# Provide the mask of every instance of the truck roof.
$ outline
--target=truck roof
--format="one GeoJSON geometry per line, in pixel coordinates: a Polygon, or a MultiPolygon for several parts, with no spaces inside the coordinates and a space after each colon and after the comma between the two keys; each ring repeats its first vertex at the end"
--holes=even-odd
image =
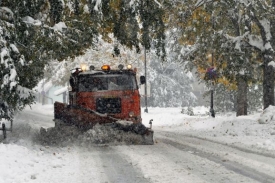
{"type": "Polygon", "coordinates": [[[130,74],[134,75],[137,73],[132,70],[122,69],[124,70],[110,70],[106,71],[102,70],[91,70],[83,72],[80,72],[79,75],[90,75],[105,74],[130,74]]]}

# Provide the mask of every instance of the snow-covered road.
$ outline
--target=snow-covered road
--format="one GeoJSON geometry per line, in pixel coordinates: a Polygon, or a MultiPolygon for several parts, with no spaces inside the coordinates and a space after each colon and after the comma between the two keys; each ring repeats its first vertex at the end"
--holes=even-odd
{"type": "Polygon", "coordinates": [[[7,143],[0,143],[0,183],[23,183],[27,182],[38,183],[56,183],[63,182],[86,183],[94,182],[99,183],[133,183],[137,182],[144,183],[148,182],[173,183],[226,183],[239,182],[252,183],[256,182],[271,183],[275,183],[275,155],[274,151],[270,151],[259,148],[252,148],[252,146],[238,143],[232,143],[229,141],[203,137],[199,131],[191,133],[188,131],[177,131],[170,127],[166,128],[162,126],[155,126],[155,145],[132,145],[128,146],[124,145],[110,146],[105,145],[97,146],[82,144],[71,144],[63,147],[51,146],[44,146],[37,143],[33,138],[39,126],[52,126],[52,112],[45,110],[43,114],[36,112],[32,113],[27,110],[17,116],[14,122],[14,131],[8,134],[7,143]]]}
{"type": "Polygon", "coordinates": [[[178,157],[182,158],[182,167],[189,167],[190,171],[189,173],[194,174],[201,178],[202,182],[261,182],[270,183],[275,181],[275,175],[274,177],[275,169],[274,167],[275,163],[275,156],[271,154],[262,154],[256,151],[250,150],[246,148],[242,148],[205,139],[187,136],[183,134],[168,132],[164,132],[158,131],[159,142],[163,143],[168,146],[169,146],[172,152],[178,152],[178,157]]]}
{"type": "Polygon", "coordinates": [[[156,131],[156,144],[151,146],[142,145],[142,146],[95,146],[84,147],[79,145],[75,145],[64,147],[46,147],[35,144],[31,146],[11,144],[6,146],[5,151],[0,153],[7,159],[10,160],[0,165],[1,171],[8,167],[11,172],[0,173],[2,178],[2,182],[49,182],[53,183],[62,182],[86,183],[93,182],[125,183],[134,182],[147,183],[145,182],[198,183],[208,182],[214,183],[229,182],[244,182],[251,183],[255,182],[272,183],[275,181],[275,158],[272,156],[268,157],[255,152],[237,149],[226,145],[192,137],[166,132],[156,131]]]}

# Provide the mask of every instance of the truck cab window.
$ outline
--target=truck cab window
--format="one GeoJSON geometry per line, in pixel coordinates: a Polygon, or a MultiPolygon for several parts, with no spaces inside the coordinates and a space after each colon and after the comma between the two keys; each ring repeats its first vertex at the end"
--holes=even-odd
{"type": "Polygon", "coordinates": [[[114,74],[110,75],[80,75],[79,78],[79,91],[96,91],[111,90],[109,91],[118,90],[132,90],[137,89],[137,87],[136,80],[134,75],[124,74],[114,74]]]}

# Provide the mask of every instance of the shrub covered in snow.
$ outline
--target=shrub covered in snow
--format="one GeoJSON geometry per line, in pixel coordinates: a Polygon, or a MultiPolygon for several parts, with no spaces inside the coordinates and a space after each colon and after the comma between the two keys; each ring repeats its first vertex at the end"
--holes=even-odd
{"type": "Polygon", "coordinates": [[[266,124],[270,123],[275,122],[274,112],[275,110],[275,106],[269,106],[269,107],[265,109],[258,120],[259,123],[262,124],[266,124]]]}

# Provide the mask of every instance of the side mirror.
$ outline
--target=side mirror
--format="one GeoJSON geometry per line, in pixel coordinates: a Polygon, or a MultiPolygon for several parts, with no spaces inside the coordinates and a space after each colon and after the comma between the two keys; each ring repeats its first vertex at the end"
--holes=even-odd
{"type": "Polygon", "coordinates": [[[145,76],[140,76],[140,84],[145,84],[146,80],[145,76]]]}

